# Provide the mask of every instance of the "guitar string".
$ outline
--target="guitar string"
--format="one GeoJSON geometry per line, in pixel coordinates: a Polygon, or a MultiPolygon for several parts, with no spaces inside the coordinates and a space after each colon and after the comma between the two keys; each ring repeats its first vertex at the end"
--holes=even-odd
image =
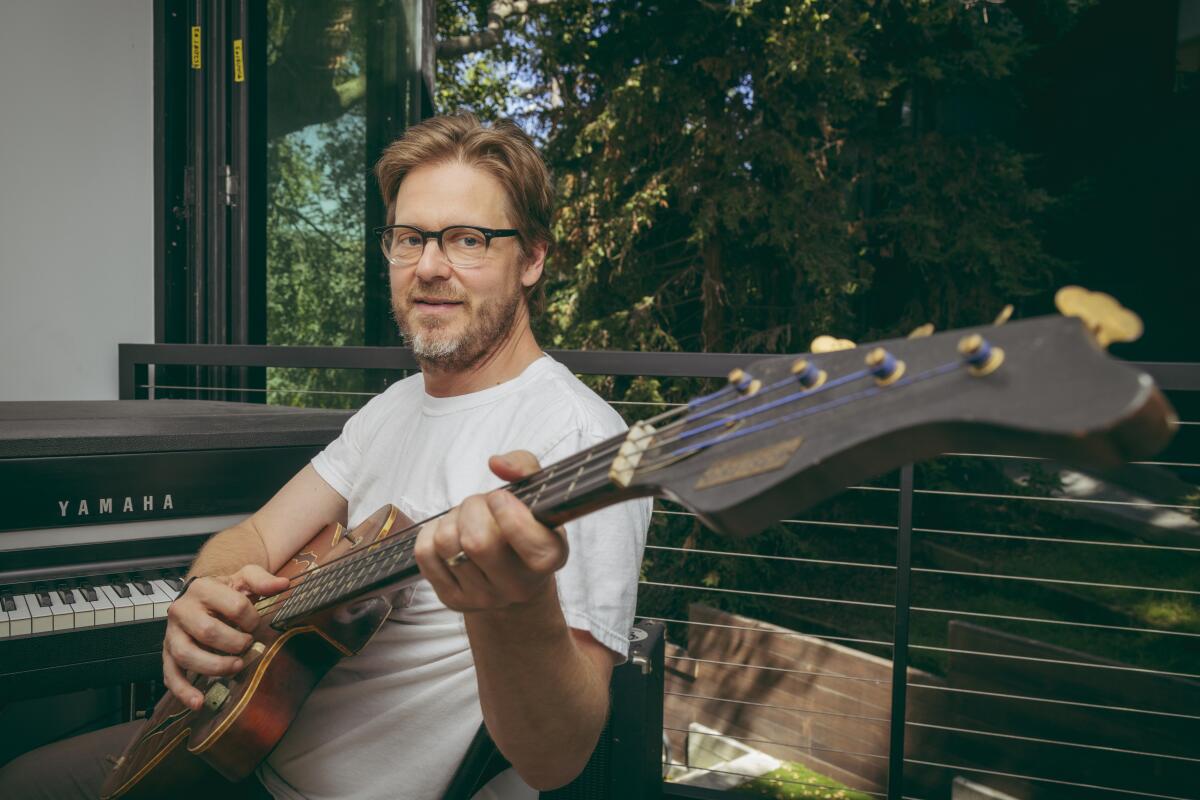
{"type": "MultiPolygon", "coordinates": [[[[526,478],[505,485],[498,488],[512,491],[519,499],[526,500],[530,493],[539,496],[548,487],[553,489],[594,473],[595,469],[567,474],[567,470],[581,462],[585,463],[601,461],[605,466],[609,463],[608,457],[619,450],[627,441],[636,442],[671,431],[687,421],[681,421],[632,438],[628,431],[593,447],[567,457],[526,478]],[[540,478],[532,482],[522,484],[529,478],[540,478]]],[[[733,390],[733,386],[726,386],[721,390],[701,398],[696,398],[689,406],[672,409],[644,421],[648,423],[661,422],[684,413],[708,400],[715,399],[733,390]]],[[[334,564],[364,557],[365,551],[352,551],[320,566],[326,574],[335,570],[334,564]]],[[[305,572],[291,578],[288,587],[275,596],[305,583],[316,576],[305,572]]],[[[780,386],[791,384],[795,381],[786,379],[757,394],[743,399],[750,400],[780,386]]],[[[391,535],[388,540],[415,529],[434,518],[414,524],[391,535]]],[[[272,603],[259,607],[268,610],[279,603],[272,603]]]]}
{"type": "MultiPolygon", "coordinates": [[[[943,374],[960,366],[959,362],[950,362],[946,364],[909,377],[887,387],[872,387],[849,396],[784,417],[766,421],[750,429],[742,429],[736,432],[702,442],[685,449],[690,452],[708,447],[762,430],[789,421],[861,400],[885,391],[908,385],[943,374]]],[[[656,468],[665,462],[678,460],[680,450],[666,459],[650,464],[646,469],[656,468]]],[[[766,403],[742,413],[743,418],[762,412],[766,403]]],[[[800,392],[789,399],[793,401],[812,395],[808,392],[800,392]]],[[[393,544],[403,547],[407,546],[407,541],[402,537],[393,544]]],[[[395,535],[402,534],[414,528],[419,528],[421,524],[415,524],[395,535]]],[[[675,439],[651,449],[661,449],[679,439],[675,439]]],[[[401,556],[407,557],[408,553],[402,553],[394,558],[398,560],[401,556]]],[[[327,579],[332,580],[337,575],[329,575],[327,579]]],[[[780,403],[776,401],[771,407],[777,407],[780,403]]],[[[273,607],[275,602],[267,607],[273,607]]]]}
{"type": "MultiPolygon", "coordinates": [[[[569,484],[573,486],[580,480],[608,467],[610,463],[608,457],[619,450],[627,442],[637,443],[648,438],[659,437],[699,418],[724,409],[759,401],[768,394],[781,388],[794,386],[798,379],[794,376],[789,376],[751,395],[741,395],[736,399],[674,423],[670,426],[649,431],[639,436],[630,436],[628,432],[554,464],[530,477],[544,476],[539,480],[520,486],[521,480],[499,488],[510,490],[523,501],[536,490],[535,501],[548,488],[560,487],[569,484]],[[581,462],[585,464],[576,473],[568,469],[581,462]],[[589,461],[594,465],[592,469],[585,468],[589,461]],[[557,482],[552,479],[561,476],[557,482]]],[[[345,565],[345,561],[357,562],[359,558],[376,558],[378,552],[367,555],[367,551],[349,552],[321,566],[325,581],[334,580],[345,565]]],[[[693,400],[687,407],[670,410],[645,421],[651,423],[671,418],[734,391],[734,387],[730,385],[716,392],[693,400]]],[[[864,371],[793,395],[809,397],[865,375],[864,371]]],[[[302,573],[291,579],[288,589],[297,587],[317,578],[316,574],[302,573]]],[[[423,520],[393,534],[387,539],[393,539],[420,527],[430,520],[423,520]]],[[[678,439],[665,439],[646,452],[670,445],[678,439]]],[[[278,602],[261,607],[264,611],[274,607],[278,602]]]]}
{"type": "MultiPolygon", "coordinates": [[[[664,462],[677,460],[680,453],[688,453],[747,435],[789,421],[852,403],[887,391],[916,383],[943,374],[960,366],[959,362],[950,362],[943,365],[909,377],[886,387],[871,387],[835,401],[819,405],[791,415],[762,422],[748,429],[744,429],[693,445],[680,451],[676,451],[667,458],[648,465],[645,469],[655,469],[664,462]]],[[[784,402],[792,402],[811,395],[807,392],[800,392],[790,397],[757,406],[739,415],[742,419],[759,414],[784,402]]],[[[402,536],[394,543],[402,549],[393,556],[393,566],[401,557],[408,558],[408,540],[402,536]]],[[[338,575],[345,570],[336,570],[324,578],[327,585],[338,577],[350,577],[346,575],[338,575]]],[[[655,446],[659,450],[683,437],[678,437],[670,442],[655,446]]],[[[304,602],[300,601],[301,608],[291,613],[289,617],[302,613],[304,602]]],[[[320,588],[314,587],[308,597],[315,598],[320,588]]],[[[415,525],[405,530],[419,529],[420,525],[415,525]]],[[[274,607],[274,602],[266,607],[274,607]]],[[[407,531],[399,531],[398,535],[407,531]]],[[[381,554],[375,553],[376,558],[381,554]]]]}
{"type": "MultiPolygon", "coordinates": [[[[666,463],[678,460],[680,456],[736,439],[781,424],[862,400],[889,390],[893,390],[944,374],[961,366],[959,362],[954,361],[899,380],[890,386],[880,387],[871,387],[839,399],[815,406],[793,414],[761,422],[756,425],[707,440],[673,452],[666,458],[645,465],[642,469],[648,471],[659,467],[666,463]]],[[[374,560],[378,563],[382,551],[398,546],[402,550],[394,557],[393,562],[409,556],[408,545],[410,541],[415,542],[415,537],[404,537],[405,533],[415,530],[437,517],[433,517],[420,523],[416,523],[389,536],[386,544],[374,548],[375,552],[363,551],[340,557],[322,567],[324,581],[329,582],[339,577],[339,573],[343,572],[346,565],[342,563],[341,568],[330,570],[331,565],[344,560],[350,555],[354,555],[360,558],[374,560]]],[[[807,390],[767,403],[760,404],[735,416],[736,419],[745,419],[787,403],[805,399],[816,394],[816,390],[807,390]]],[[[862,371],[838,378],[836,384],[832,381],[818,388],[823,389],[831,384],[842,385],[852,380],[864,377],[870,371],[862,371]]],[[[660,450],[688,436],[693,435],[693,431],[689,431],[682,436],[657,444],[645,452],[660,450]]],[[[316,578],[316,575],[303,574],[291,580],[299,581],[298,586],[303,586],[309,577],[316,578]]],[[[791,385],[795,383],[795,379],[785,379],[768,388],[776,388],[783,385],[791,385]]],[[[604,452],[585,451],[584,462],[604,452]]],[[[281,603],[273,602],[261,607],[263,613],[281,603]]],[[[765,394],[765,390],[752,396],[742,398],[743,401],[753,400],[765,394]]],[[[528,494],[537,483],[531,484],[525,492],[514,492],[519,498],[522,493],[528,494]]],[[[706,430],[716,427],[711,423],[707,426],[701,426],[706,430]]],[[[569,477],[573,481],[582,476],[577,474],[569,477]]],[[[723,392],[715,392],[710,398],[720,396],[723,392]]],[[[616,437],[613,441],[623,443],[622,437],[616,437]]],[[[723,425],[730,420],[724,419],[716,424],[723,425]]],[[[659,435],[664,431],[655,431],[652,435],[659,435]]],[[[314,587],[311,592],[321,591],[318,587],[314,587]]],[[[552,494],[548,501],[553,498],[552,494]]]]}

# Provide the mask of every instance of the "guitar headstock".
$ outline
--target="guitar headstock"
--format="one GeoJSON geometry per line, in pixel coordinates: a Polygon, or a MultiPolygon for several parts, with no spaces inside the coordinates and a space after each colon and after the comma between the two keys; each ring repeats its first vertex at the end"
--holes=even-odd
{"type": "MultiPolygon", "coordinates": [[[[1094,314],[1092,320],[1053,316],[831,350],[800,357],[768,357],[732,374],[725,389],[694,400],[676,416],[634,425],[610,472],[611,480],[635,493],[665,496],[685,504],[716,530],[745,534],[830,496],[853,482],[954,449],[1044,457],[1084,466],[1106,468],[1160,451],[1174,433],[1175,414],[1147,374],[1106,354],[1101,343],[1118,340],[1118,335],[1104,334],[1094,314]]],[[[1132,327],[1127,319],[1120,319],[1120,332],[1132,327]]]]}

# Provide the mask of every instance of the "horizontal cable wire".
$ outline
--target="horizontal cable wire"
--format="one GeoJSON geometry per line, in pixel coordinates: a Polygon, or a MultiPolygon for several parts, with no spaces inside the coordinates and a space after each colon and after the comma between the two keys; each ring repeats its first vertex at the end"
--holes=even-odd
{"type": "MultiPolygon", "coordinates": [[[[1014,455],[1010,454],[954,452],[945,452],[936,457],[957,457],[1018,460],[1041,461],[1049,461],[1050,459],[1043,457],[1014,455]]],[[[1143,460],[1145,461],[1131,461],[1127,463],[1137,465],[1184,467],[1200,467],[1200,463],[1156,461],[1143,460]]]]}
{"type": "Polygon", "coordinates": [[[895,608],[892,604],[868,601],[850,600],[794,595],[746,590],[730,589],[639,580],[640,585],[652,586],[666,588],[712,592],[750,596],[767,597],[775,599],[795,600],[881,608],[895,608]]]}
{"type": "Polygon", "coordinates": [[[613,406],[625,405],[626,406],[647,406],[673,408],[685,407],[688,404],[680,403],[658,402],[645,401],[607,400],[605,402],[613,406]]]}
{"type": "Polygon", "coordinates": [[[335,391],[331,390],[313,390],[294,388],[269,388],[265,389],[242,387],[211,387],[185,386],[161,384],[140,384],[139,388],[154,390],[167,389],[193,391],[224,392],[242,392],[265,393],[273,392],[344,396],[360,396],[373,397],[378,393],[372,392],[360,392],[344,390],[335,391]]]}
{"type": "Polygon", "coordinates": [[[1167,671],[1121,665],[1099,664],[1057,659],[980,651],[965,650],[928,645],[921,645],[909,644],[910,649],[917,649],[930,651],[943,652],[1044,663],[1048,663],[1094,669],[1105,669],[1126,672],[1193,679],[1200,679],[1200,674],[1167,671]]]}
{"type": "Polygon", "coordinates": [[[749,626],[743,626],[659,617],[651,617],[638,615],[637,619],[662,622],[737,630],[742,630],[778,636],[796,636],[822,639],[826,640],[878,645],[892,647],[893,643],[889,641],[865,639],[850,637],[829,635],[787,630],[776,631],[749,626]]]}
{"type": "Polygon", "coordinates": [[[1010,739],[1020,741],[1086,749],[1163,759],[1177,760],[1200,763],[1200,758],[1132,750],[1122,748],[1073,742],[1069,742],[1026,736],[961,728],[935,724],[906,721],[905,725],[916,727],[974,735],[986,736],[1010,739]]]}
{"type": "Polygon", "coordinates": [[[997,538],[1001,539],[1042,542],[1058,544],[1074,544],[1137,549],[1200,553],[1200,547],[1174,546],[1119,542],[1109,542],[1097,540],[1085,540],[998,533],[961,531],[946,529],[913,527],[913,532],[972,537],[997,538]]]}
{"type": "MultiPolygon", "coordinates": [[[[728,775],[747,778],[747,782],[754,779],[760,779],[771,782],[791,785],[816,787],[830,792],[841,791],[824,784],[791,780],[779,778],[769,778],[759,775],[752,775],[708,768],[700,768],[688,768],[698,771],[728,775]]],[[[878,797],[886,798],[886,794],[862,789],[851,789],[853,791],[878,797]]]]}
{"type": "MultiPolygon", "coordinates": [[[[794,744],[781,741],[738,736],[722,732],[721,737],[741,742],[765,744],[792,749],[833,753],[886,760],[889,756],[870,753],[865,753],[833,748],[821,747],[816,745],[794,744]]],[[[712,735],[701,732],[694,732],[689,729],[680,729],[664,725],[664,731],[668,731],[701,735],[712,735]]]]}
{"type": "Polygon", "coordinates": [[[688,656],[674,656],[674,660],[734,667],[745,669],[753,669],[791,674],[804,675],[879,684],[891,684],[890,679],[886,680],[826,672],[816,672],[736,662],[731,662],[709,659],[705,659],[688,656]]]}
{"type": "MultiPolygon", "coordinates": [[[[1146,501],[1128,501],[1042,496],[1029,496],[993,493],[924,489],[913,489],[915,494],[968,497],[1011,500],[1037,501],[1124,506],[1144,508],[1158,508],[1192,510],[1200,510],[1200,506],[1194,505],[1154,503],[1146,501]]],[[[870,489],[874,487],[856,487],[856,488],[870,489]]]]}
{"type": "MultiPolygon", "coordinates": [[[[897,530],[899,526],[868,523],[854,523],[791,519],[782,519],[777,521],[783,523],[850,528],[863,528],[887,530],[897,530]]],[[[652,513],[673,516],[684,516],[696,518],[696,514],[692,512],[667,510],[663,509],[654,509],[652,513]]]]}
{"type": "Polygon", "coordinates": [[[911,571],[932,574],[939,574],[974,577],[993,579],[1057,584],[1095,588],[1126,590],[1181,594],[1187,595],[1200,596],[1200,590],[1193,590],[1172,588],[1117,584],[1033,576],[1022,576],[935,568],[913,567],[911,571]]]}
{"type": "Polygon", "coordinates": [[[1145,628],[1098,623],[1090,623],[1067,620],[1055,620],[1051,619],[962,610],[910,606],[910,611],[947,614],[1039,624],[1044,624],[1138,633],[1156,634],[1187,637],[1192,638],[1200,638],[1200,633],[1177,631],[1171,631],[1153,628],[1145,628]]]}
{"type": "Polygon", "coordinates": [[[865,568],[896,570],[894,565],[841,561],[788,556],[777,556],[729,551],[721,551],[696,548],[685,548],[660,545],[651,545],[647,544],[644,549],[651,550],[658,550],[709,555],[747,558],[778,561],[865,568]]]}
{"type": "Polygon", "coordinates": [[[909,683],[907,687],[949,692],[968,694],[1014,700],[1080,707],[1095,710],[1112,711],[1189,720],[1200,721],[1200,715],[1191,715],[1174,712],[1090,703],[1086,702],[1015,694],[917,683],[909,683]]]}
{"type": "Polygon", "coordinates": [[[888,724],[891,719],[864,715],[851,714],[842,712],[823,711],[815,709],[786,706],[728,698],[664,691],[664,694],[683,698],[735,704],[791,711],[814,715],[877,722],[888,724]]]}
{"type": "Polygon", "coordinates": [[[1200,421],[1187,421],[1177,420],[1175,424],[1182,426],[1195,426],[1200,425],[1200,421]]]}
{"type": "Polygon", "coordinates": [[[1025,775],[978,768],[961,765],[948,764],[905,758],[905,763],[971,772],[1018,779],[1045,782],[1077,788],[1085,788],[1158,799],[1159,800],[1198,800],[1194,797],[1189,798],[1172,795],[1167,795],[1120,788],[1075,782],[1043,777],[1025,775]]]}

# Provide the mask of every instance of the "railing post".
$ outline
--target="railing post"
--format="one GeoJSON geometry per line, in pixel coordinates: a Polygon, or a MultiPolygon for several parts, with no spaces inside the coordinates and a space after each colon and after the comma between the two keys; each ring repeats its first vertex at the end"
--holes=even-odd
{"type": "Polygon", "coordinates": [[[888,784],[887,800],[900,800],[904,787],[904,755],[910,598],[913,489],[913,468],[910,463],[900,469],[899,512],[896,559],[895,609],[891,706],[888,784]]]}
{"type": "Polygon", "coordinates": [[[118,347],[118,356],[119,390],[118,399],[122,400],[145,399],[147,395],[144,389],[138,389],[147,383],[148,377],[148,369],[147,364],[139,362],[129,346],[120,343],[118,347]]]}

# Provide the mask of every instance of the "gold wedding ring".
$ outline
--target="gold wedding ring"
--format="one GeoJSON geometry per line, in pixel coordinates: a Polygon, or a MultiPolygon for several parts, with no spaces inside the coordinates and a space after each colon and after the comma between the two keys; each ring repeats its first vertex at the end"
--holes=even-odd
{"type": "Polygon", "coordinates": [[[449,558],[443,559],[448,567],[454,567],[470,560],[466,552],[461,550],[457,553],[449,558]]]}

